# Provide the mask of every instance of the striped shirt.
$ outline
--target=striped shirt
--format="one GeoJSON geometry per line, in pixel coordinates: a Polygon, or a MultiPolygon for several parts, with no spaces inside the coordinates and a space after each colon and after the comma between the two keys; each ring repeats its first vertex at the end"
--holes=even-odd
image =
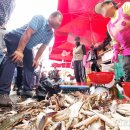
{"type": "Polygon", "coordinates": [[[33,17],[30,22],[22,27],[12,31],[13,34],[18,36],[21,37],[28,27],[32,28],[35,32],[31,37],[26,46],[28,49],[32,49],[35,46],[42,43],[43,44],[48,45],[51,40],[53,36],[53,31],[51,27],[49,25],[48,19],[47,21],[42,15],[37,15],[33,17]]]}
{"type": "Polygon", "coordinates": [[[0,0],[0,26],[1,26],[7,23],[14,8],[15,4],[14,0],[0,0]]]}

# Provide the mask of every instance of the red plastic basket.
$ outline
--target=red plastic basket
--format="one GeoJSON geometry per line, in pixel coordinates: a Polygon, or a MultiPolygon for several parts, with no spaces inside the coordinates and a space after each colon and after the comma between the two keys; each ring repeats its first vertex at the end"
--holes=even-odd
{"type": "Polygon", "coordinates": [[[127,95],[130,99],[130,82],[123,82],[122,84],[126,97],[127,95]]]}
{"type": "Polygon", "coordinates": [[[110,83],[113,79],[114,77],[114,73],[112,72],[94,72],[96,73],[92,73],[88,74],[88,76],[92,83],[99,84],[106,84],[110,83]]]}

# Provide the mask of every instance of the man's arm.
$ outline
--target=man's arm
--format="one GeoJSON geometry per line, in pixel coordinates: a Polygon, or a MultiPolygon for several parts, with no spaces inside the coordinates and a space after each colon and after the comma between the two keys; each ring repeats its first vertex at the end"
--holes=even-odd
{"type": "Polygon", "coordinates": [[[109,30],[108,24],[107,26],[107,30],[110,36],[112,43],[112,45],[118,44],[120,47],[120,44],[113,36],[109,30]]]}
{"type": "Polygon", "coordinates": [[[38,64],[39,66],[39,61],[43,53],[46,48],[46,45],[44,44],[42,44],[37,53],[34,59],[33,64],[32,66],[36,68],[37,68],[38,64]]]}
{"type": "Polygon", "coordinates": [[[18,47],[14,53],[12,55],[12,61],[17,62],[17,61],[21,61],[23,58],[23,52],[26,45],[30,39],[31,37],[35,32],[32,28],[29,27],[24,33],[21,38],[19,42],[18,47]]]}
{"type": "Polygon", "coordinates": [[[28,26],[27,30],[25,31],[20,40],[18,47],[15,52],[14,52],[12,56],[12,60],[15,62],[21,61],[23,58],[23,51],[26,45],[30,39],[33,34],[37,31],[44,25],[46,24],[44,23],[46,23],[44,18],[42,17],[44,16],[38,15],[37,15],[33,17],[29,23],[28,26]]]}
{"type": "Polygon", "coordinates": [[[120,52],[120,45],[118,41],[113,37],[109,30],[109,27],[107,25],[107,29],[110,36],[112,40],[113,48],[112,46],[113,50],[113,53],[112,62],[118,62],[118,55],[120,52]]]}
{"type": "Polygon", "coordinates": [[[19,50],[23,52],[24,49],[26,45],[30,39],[33,34],[37,31],[44,25],[46,24],[44,23],[46,23],[44,18],[42,17],[44,16],[38,15],[37,15],[33,17],[29,23],[28,26],[27,30],[26,30],[20,40],[17,50],[19,50]]]}
{"type": "Polygon", "coordinates": [[[19,42],[17,50],[23,52],[26,45],[30,39],[31,37],[35,32],[32,28],[29,27],[24,33],[21,38],[19,42]]]}

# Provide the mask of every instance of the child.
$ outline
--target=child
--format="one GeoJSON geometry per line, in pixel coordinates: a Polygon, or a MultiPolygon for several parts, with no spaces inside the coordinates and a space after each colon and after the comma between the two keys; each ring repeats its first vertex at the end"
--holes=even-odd
{"type": "Polygon", "coordinates": [[[114,52],[112,60],[116,62],[118,62],[118,55],[120,52],[120,48],[124,49],[123,50],[123,67],[125,74],[125,80],[126,82],[130,82],[130,2],[125,2],[118,10],[118,4],[111,0],[105,0],[105,1],[98,3],[95,7],[95,12],[98,14],[100,14],[106,18],[106,17],[110,18],[110,20],[107,26],[108,31],[111,36],[113,43],[113,52],[114,52]]]}

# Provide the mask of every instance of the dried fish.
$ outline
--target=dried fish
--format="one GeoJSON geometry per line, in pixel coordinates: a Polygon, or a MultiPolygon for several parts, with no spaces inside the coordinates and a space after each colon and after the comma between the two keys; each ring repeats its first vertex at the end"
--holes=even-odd
{"type": "Polygon", "coordinates": [[[16,104],[20,105],[24,105],[25,106],[30,104],[31,103],[36,103],[37,101],[33,99],[29,98],[28,99],[22,102],[16,104]]]}
{"type": "Polygon", "coordinates": [[[74,96],[69,95],[65,95],[65,100],[70,104],[72,104],[76,102],[77,101],[76,98],[72,97],[74,96]]]}
{"type": "Polygon", "coordinates": [[[84,120],[73,126],[73,128],[77,128],[83,126],[84,125],[88,126],[89,125],[100,117],[96,116],[98,115],[93,115],[95,116],[90,117],[85,120],[84,120]]]}
{"type": "Polygon", "coordinates": [[[97,116],[98,114],[98,117],[104,121],[105,123],[106,121],[106,123],[110,128],[114,128],[118,126],[114,123],[116,122],[110,121],[112,120],[100,113],[98,113],[94,111],[91,112],[94,112],[97,116]]]}
{"type": "Polygon", "coordinates": [[[11,127],[12,127],[16,124],[20,122],[21,122],[22,118],[23,120],[24,115],[22,114],[18,114],[13,116],[12,116],[9,118],[8,118],[2,122],[0,126],[0,130],[6,130],[11,127]]]}
{"type": "Polygon", "coordinates": [[[117,112],[121,114],[121,115],[130,116],[130,112],[126,110],[117,109],[117,112]]]}
{"type": "Polygon", "coordinates": [[[66,125],[66,130],[68,130],[70,127],[74,118],[75,117],[70,117],[68,123],[66,125]]]}
{"type": "Polygon", "coordinates": [[[72,122],[72,125],[70,126],[73,126],[79,123],[79,119],[78,118],[74,118],[72,122]]]}
{"type": "Polygon", "coordinates": [[[62,126],[61,124],[61,130],[66,130],[65,126],[65,122],[63,121],[61,122],[62,126]]]}
{"type": "Polygon", "coordinates": [[[77,117],[81,108],[81,106],[84,104],[82,103],[84,102],[80,101],[78,102],[77,102],[69,107],[70,111],[71,111],[70,116],[71,117],[77,117]]]}
{"type": "Polygon", "coordinates": [[[128,126],[122,126],[120,121],[123,121],[128,122],[130,119],[130,106],[129,101],[124,102],[120,100],[111,100],[109,96],[109,98],[104,98],[104,94],[94,95],[96,94],[90,95],[85,94],[78,92],[75,92],[71,93],[66,93],[68,94],[61,93],[54,95],[47,100],[43,100],[39,102],[35,100],[31,99],[28,99],[22,102],[18,103],[13,107],[13,111],[12,112],[10,108],[7,112],[3,113],[3,109],[1,109],[0,118],[0,130],[7,130],[13,128],[11,129],[18,130],[104,130],[102,129],[111,130],[127,130],[128,126]]]}
{"type": "Polygon", "coordinates": [[[127,103],[123,104],[119,104],[118,107],[119,108],[123,108],[121,107],[126,108],[130,108],[130,104],[125,104],[127,103]]]}
{"type": "Polygon", "coordinates": [[[113,99],[112,104],[110,107],[110,110],[112,114],[116,113],[117,107],[117,102],[118,101],[114,100],[113,99]]]}
{"type": "Polygon", "coordinates": [[[103,129],[104,130],[105,128],[105,124],[101,123],[104,121],[101,121],[100,119],[94,122],[90,125],[89,124],[88,130],[102,130],[103,129]]]}
{"type": "Polygon", "coordinates": [[[96,115],[92,112],[87,110],[84,111],[83,108],[80,112],[85,115],[90,116],[96,115]]]}

